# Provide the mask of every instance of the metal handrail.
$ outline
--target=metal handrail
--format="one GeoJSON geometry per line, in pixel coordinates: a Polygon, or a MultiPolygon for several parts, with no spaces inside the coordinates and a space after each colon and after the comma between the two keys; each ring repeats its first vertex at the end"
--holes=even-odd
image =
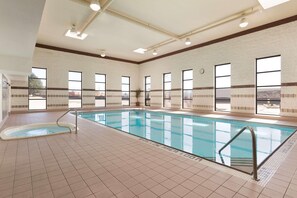
{"type": "Polygon", "coordinates": [[[65,115],[71,111],[75,111],[75,133],[77,134],[78,129],[77,124],[77,120],[78,114],[76,109],[70,109],[67,111],[56,120],[56,122],[57,126],[62,127],[67,127],[70,131],[71,132],[72,132],[71,128],[67,126],[61,126],[59,123],[60,119],[64,117],[65,115]]]}
{"type": "Polygon", "coordinates": [[[260,179],[258,179],[257,166],[257,151],[256,136],[253,128],[247,126],[245,127],[244,127],[229,141],[221,148],[218,152],[224,164],[224,162],[221,153],[222,150],[224,149],[232,142],[241,134],[247,129],[251,132],[252,139],[252,143],[253,161],[253,179],[257,181],[260,179]]]}

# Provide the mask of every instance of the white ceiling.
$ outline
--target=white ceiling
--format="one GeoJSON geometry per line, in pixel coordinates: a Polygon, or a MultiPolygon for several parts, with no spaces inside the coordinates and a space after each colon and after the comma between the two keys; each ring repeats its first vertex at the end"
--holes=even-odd
{"type": "Polygon", "coordinates": [[[0,34],[0,73],[3,73],[9,77],[16,75],[28,75],[31,71],[32,63],[32,59],[35,47],[39,27],[45,3],[45,0],[8,0],[0,0],[0,23],[1,27],[0,34]]]}
{"type": "Polygon", "coordinates": [[[16,56],[21,57],[30,58],[32,57],[36,41],[37,34],[45,2],[45,0],[20,0],[22,1],[15,0],[11,0],[7,1],[1,0],[0,3],[0,22],[1,26],[0,37],[0,55],[16,56]]]}
{"type": "MultiPolygon", "coordinates": [[[[93,12],[83,0],[47,0],[44,11],[38,35],[37,43],[92,53],[99,53],[99,49],[105,49],[107,56],[109,56],[136,61],[140,61],[155,57],[149,52],[142,54],[137,54],[132,51],[138,48],[147,48],[155,45],[170,38],[170,36],[161,33],[112,15],[106,11],[97,17],[95,19],[85,31],[89,36],[83,41],[64,37],[65,32],[75,23],[79,28],[93,12]]],[[[107,9],[115,10],[141,20],[177,35],[183,34],[197,28],[203,27],[242,11],[259,5],[258,0],[245,0],[243,1],[233,0],[149,0],[114,0],[107,9]]],[[[297,14],[297,0],[292,0],[287,3],[247,16],[249,22],[249,26],[243,29],[238,26],[240,18],[217,27],[200,33],[190,37],[193,45],[201,43],[265,24],[271,22],[292,16],[297,14]]],[[[158,48],[158,55],[164,54],[188,47],[184,43],[184,38],[167,45],[158,48]]],[[[106,2],[101,0],[102,3],[106,2]]]]}

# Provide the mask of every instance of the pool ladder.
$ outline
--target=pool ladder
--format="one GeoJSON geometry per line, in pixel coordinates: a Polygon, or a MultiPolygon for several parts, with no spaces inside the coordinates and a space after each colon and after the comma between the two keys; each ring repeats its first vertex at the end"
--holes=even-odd
{"type": "MultiPolygon", "coordinates": [[[[61,127],[65,127],[66,126],[61,126],[59,123],[60,119],[64,117],[65,115],[71,111],[75,111],[75,134],[77,134],[78,128],[77,123],[78,113],[76,109],[70,109],[67,111],[56,120],[56,122],[57,126],[61,127]]],[[[69,128],[70,132],[72,132],[71,128],[70,127],[66,127],[69,128]]]]}
{"type": "Polygon", "coordinates": [[[256,136],[253,128],[252,128],[248,126],[244,127],[229,141],[221,148],[218,152],[223,163],[224,163],[223,156],[222,158],[221,151],[224,149],[231,143],[240,135],[247,129],[250,131],[252,139],[252,144],[253,162],[253,179],[257,181],[260,179],[258,179],[257,164],[257,151],[256,136]]]}

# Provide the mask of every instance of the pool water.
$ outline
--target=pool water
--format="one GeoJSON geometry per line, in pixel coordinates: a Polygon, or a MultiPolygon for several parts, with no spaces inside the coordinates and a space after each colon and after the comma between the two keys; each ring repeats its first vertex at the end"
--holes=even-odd
{"type": "Polygon", "coordinates": [[[14,137],[30,137],[41,136],[53,134],[64,132],[69,132],[69,128],[65,127],[53,126],[41,126],[43,127],[33,128],[23,129],[14,131],[7,134],[7,136],[14,137]]]}
{"type": "Polygon", "coordinates": [[[297,130],[294,127],[250,122],[221,119],[208,118],[188,115],[181,115],[168,113],[137,110],[125,110],[121,111],[89,112],[83,112],[79,114],[80,117],[102,124],[127,133],[143,138],[196,155],[202,158],[216,162],[246,172],[251,173],[252,169],[252,144],[250,131],[247,130],[243,133],[221,152],[221,157],[217,151],[221,148],[241,129],[246,126],[250,126],[255,130],[257,141],[257,157],[258,167],[291,135],[297,130]]]}

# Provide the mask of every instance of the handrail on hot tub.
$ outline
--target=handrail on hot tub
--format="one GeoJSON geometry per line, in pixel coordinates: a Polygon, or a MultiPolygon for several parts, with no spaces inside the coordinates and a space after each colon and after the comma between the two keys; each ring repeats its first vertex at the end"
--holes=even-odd
{"type": "MultiPolygon", "coordinates": [[[[65,115],[71,111],[75,111],[75,131],[76,135],[78,130],[77,121],[78,114],[77,109],[68,109],[67,111],[56,120],[56,124],[60,127],[64,127],[59,124],[60,119],[64,117],[65,115]]],[[[66,127],[69,128],[70,132],[72,131],[70,127],[66,127]]]]}

